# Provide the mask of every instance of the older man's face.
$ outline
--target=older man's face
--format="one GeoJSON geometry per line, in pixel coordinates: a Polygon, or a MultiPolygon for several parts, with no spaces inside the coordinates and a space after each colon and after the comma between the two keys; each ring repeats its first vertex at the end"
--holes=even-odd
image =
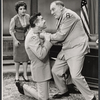
{"type": "Polygon", "coordinates": [[[53,2],[50,6],[50,10],[52,15],[57,19],[59,19],[60,15],[61,17],[61,11],[62,13],[61,8],[61,6],[59,6],[54,3],[53,2]]]}

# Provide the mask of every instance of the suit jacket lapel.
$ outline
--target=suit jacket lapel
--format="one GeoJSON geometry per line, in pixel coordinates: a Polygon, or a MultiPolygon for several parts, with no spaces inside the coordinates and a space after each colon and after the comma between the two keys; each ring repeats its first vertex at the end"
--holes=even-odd
{"type": "Polygon", "coordinates": [[[56,29],[58,29],[60,25],[62,19],[62,15],[57,22],[56,27],[56,29]]]}

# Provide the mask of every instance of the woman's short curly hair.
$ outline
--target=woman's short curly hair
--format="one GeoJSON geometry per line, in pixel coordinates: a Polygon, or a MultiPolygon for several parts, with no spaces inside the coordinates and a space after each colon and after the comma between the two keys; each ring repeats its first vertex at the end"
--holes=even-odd
{"type": "Polygon", "coordinates": [[[18,14],[18,10],[20,6],[24,6],[27,11],[27,6],[25,2],[23,1],[19,1],[15,3],[15,9],[18,14]]]}

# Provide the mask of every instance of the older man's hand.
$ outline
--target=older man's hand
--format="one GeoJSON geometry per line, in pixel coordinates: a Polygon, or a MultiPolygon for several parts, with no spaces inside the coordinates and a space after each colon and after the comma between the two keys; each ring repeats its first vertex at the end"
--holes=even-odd
{"type": "Polygon", "coordinates": [[[53,44],[55,44],[59,41],[54,41],[50,40],[50,38],[52,34],[50,33],[46,33],[44,30],[41,34],[40,32],[40,38],[45,39],[43,40],[49,41],[53,44]]]}
{"type": "Polygon", "coordinates": [[[51,41],[50,40],[50,37],[51,33],[42,32],[41,34],[40,32],[40,38],[47,40],[51,41]]]}
{"type": "Polygon", "coordinates": [[[50,41],[51,34],[47,33],[44,35],[44,37],[46,41],[50,41]]]}

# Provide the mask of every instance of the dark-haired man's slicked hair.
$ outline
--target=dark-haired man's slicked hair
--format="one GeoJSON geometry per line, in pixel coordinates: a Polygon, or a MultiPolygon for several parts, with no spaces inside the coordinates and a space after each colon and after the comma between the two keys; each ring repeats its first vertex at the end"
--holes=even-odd
{"type": "Polygon", "coordinates": [[[37,22],[37,17],[42,15],[40,14],[42,13],[34,13],[30,18],[29,23],[30,21],[30,26],[33,27],[35,27],[35,23],[37,22]]]}

